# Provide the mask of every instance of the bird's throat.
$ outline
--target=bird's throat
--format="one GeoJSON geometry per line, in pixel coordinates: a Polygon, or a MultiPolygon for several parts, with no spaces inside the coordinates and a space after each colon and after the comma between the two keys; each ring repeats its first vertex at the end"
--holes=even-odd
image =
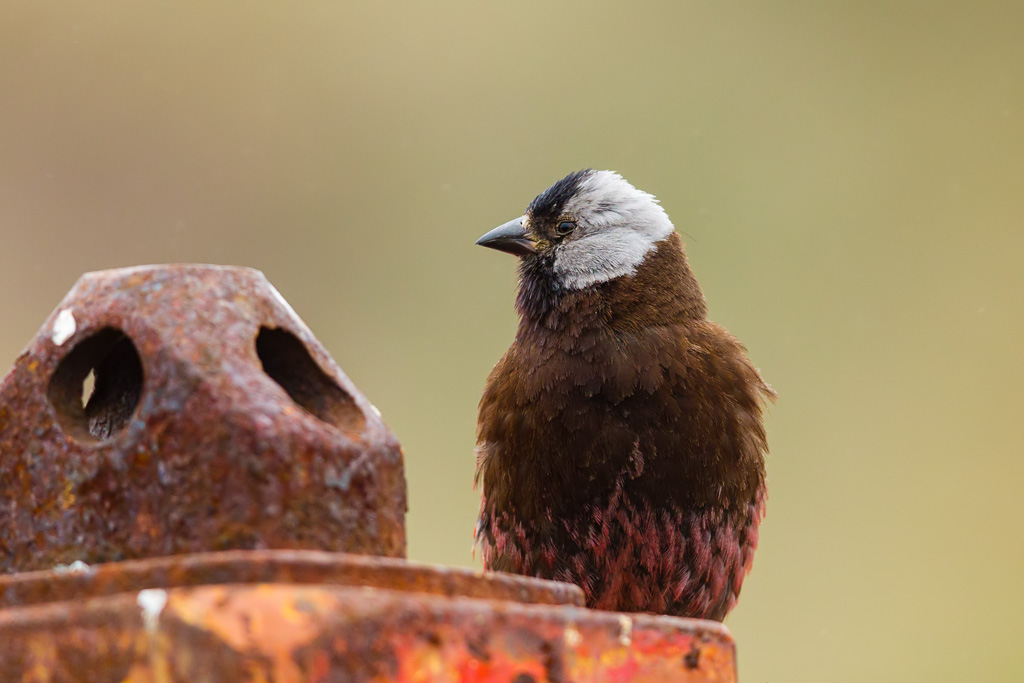
{"type": "Polygon", "coordinates": [[[635,274],[627,275],[581,289],[570,290],[561,286],[552,268],[553,257],[548,253],[525,257],[520,264],[520,280],[516,303],[516,309],[520,319],[520,334],[539,330],[545,334],[564,332],[573,336],[592,328],[633,329],[703,320],[706,316],[706,306],[701,289],[688,265],[678,233],[674,233],[650,252],[635,274]]]}

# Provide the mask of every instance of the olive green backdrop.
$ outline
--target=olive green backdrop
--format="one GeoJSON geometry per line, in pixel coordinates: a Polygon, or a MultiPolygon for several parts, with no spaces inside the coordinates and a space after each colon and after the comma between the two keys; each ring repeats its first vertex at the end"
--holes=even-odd
{"type": "Polygon", "coordinates": [[[1023,680],[1024,540],[1021,392],[1024,380],[1024,3],[858,2],[636,3],[486,2],[239,3],[25,2],[6,1],[0,9],[0,362],[5,368],[82,271],[152,262],[193,261],[251,265],[266,271],[404,443],[410,492],[409,557],[420,561],[471,565],[471,534],[478,500],[472,489],[475,408],[486,374],[513,337],[514,259],[472,245],[482,232],[519,214],[535,194],[568,171],[587,166],[615,169],[660,198],[684,237],[714,317],[740,337],[781,398],[770,414],[770,506],[753,572],[728,623],[738,641],[743,682],[1023,680]]]}

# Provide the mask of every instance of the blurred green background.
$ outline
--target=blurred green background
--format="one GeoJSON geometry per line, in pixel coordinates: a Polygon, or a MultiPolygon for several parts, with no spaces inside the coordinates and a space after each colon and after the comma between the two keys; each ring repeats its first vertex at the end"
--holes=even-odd
{"type": "Polygon", "coordinates": [[[1024,380],[1024,3],[857,2],[637,3],[123,3],[96,0],[64,3],[4,2],[0,16],[0,360],[6,367],[82,271],[145,263],[187,261],[245,264],[265,270],[405,444],[410,492],[409,558],[469,566],[477,496],[472,489],[475,408],[485,377],[514,334],[514,259],[472,245],[484,231],[519,214],[536,192],[579,167],[612,168],[660,198],[683,235],[714,318],[740,337],[781,398],[769,416],[771,501],[754,570],[728,623],[739,643],[741,681],[753,682],[1024,680],[1024,628],[1021,389],[1024,380]]]}

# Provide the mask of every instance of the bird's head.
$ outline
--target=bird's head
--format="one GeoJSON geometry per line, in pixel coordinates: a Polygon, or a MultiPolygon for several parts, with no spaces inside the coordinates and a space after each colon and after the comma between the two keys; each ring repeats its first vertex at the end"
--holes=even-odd
{"type": "Polygon", "coordinates": [[[542,270],[555,287],[563,291],[578,290],[635,273],[649,252],[674,232],[673,225],[655,197],[636,188],[616,172],[587,169],[573,173],[560,180],[539,195],[530,203],[525,214],[490,231],[477,240],[477,244],[518,255],[531,270],[542,270]]]}

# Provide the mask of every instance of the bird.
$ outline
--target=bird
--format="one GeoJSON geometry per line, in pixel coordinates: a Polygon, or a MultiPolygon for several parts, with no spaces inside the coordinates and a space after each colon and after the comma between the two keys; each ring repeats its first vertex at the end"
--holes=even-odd
{"type": "Polygon", "coordinates": [[[751,566],[767,498],[765,459],[768,449],[763,410],[777,396],[749,359],[744,345],[708,317],[704,295],[689,265],[682,240],[660,202],[613,171],[586,169],[569,174],[532,199],[524,214],[484,234],[475,244],[517,255],[519,280],[515,302],[518,324],[514,340],[488,376],[478,411],[475,482],[482,499],[474,535],[485,569],[573,583],[582,588],[589,608],[620,612],[643,612],[722,621],[735,604],[751,566]]]}

